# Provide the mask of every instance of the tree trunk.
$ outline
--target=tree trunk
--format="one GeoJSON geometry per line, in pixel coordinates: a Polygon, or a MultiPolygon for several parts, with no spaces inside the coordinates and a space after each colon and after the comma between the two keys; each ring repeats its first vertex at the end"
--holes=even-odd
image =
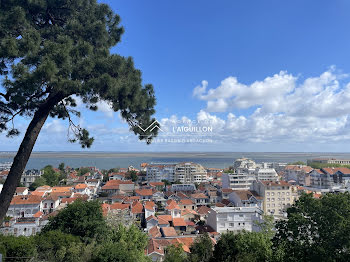
{"type": "Polygon", "coordinates": [[[50,95],[47,99],[38,109],[35,113],[33,118],[30,123],[17,153],[14,159],[10,170],[0,195],[0,226],[4,218],[10,205],[13,196],[20,181],[20,179],[28,161],[38,136],[50,112],[57,103],[63,99],[63,94],[56,94],[54,95],[50,95]]]}

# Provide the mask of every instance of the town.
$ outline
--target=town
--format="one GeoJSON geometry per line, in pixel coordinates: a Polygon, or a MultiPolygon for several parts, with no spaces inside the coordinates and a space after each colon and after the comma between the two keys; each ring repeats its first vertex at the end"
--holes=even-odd
{"type": "MultiPolygon", "coordinates": [[[[184,252],[190,252],[190,247],[197,237],[207,232],[214,244],[223,232],[259,232],[266,216],[272,217],[274,221],[287,219],[287,209],[304,193],[312,194],[313,198],[319,198],[324,194],[350,191],[350,168],[343,166],[350,164],[350,160],[324,159],[312,159],[305,163],[257,163],[247,157],[234,160],[228,169],[204,167],[194,162],[172,163],[143,163],[138,167],[129,166],[107,170],[100,170],[95,167],[70,168],[62,163],[58,168],[47,166],[41,170],[27,170],[22,174],[21,181],[12,200],[5,219],[0,230],[3,235],[30,236],[39,233],[46,224],[63,209],[77,200],[84,201],[99,200],[105,219],[113,218],[125,225],[135,225],[148,234],[148,245],[146,253],[153,261],[163,261],[166,247],[179,242],[184,252]]],[[[4,164],[0,173],[0,181],[6,181],[9,165],[4,164]]]]}

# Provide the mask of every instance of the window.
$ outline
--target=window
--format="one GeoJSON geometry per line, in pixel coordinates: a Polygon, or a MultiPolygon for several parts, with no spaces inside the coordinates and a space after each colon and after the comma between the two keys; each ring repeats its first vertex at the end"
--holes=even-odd
{"type": "Polygon", "coordinates": [[[289,196],[291,194],[288,192],[286,192],[286,195],[289,196]]]}
{"type": "Polygon", "coordinates": [[[270,196],[270,192],[267,192],[266,195],[269,196],[270,196]]]}
{"type": "Polygon", "coordinates": [[[270,204],[267,204],[268,209],[270,206],[270,204]]]}
{"type": "Polygon", "coordinates": [[[229,227],[234,227],[234,223],[229,223],[229,227]]]}
{"type": "Polygon", "coordinates": [[[274,192],[273,193],[272,191],[271,196],[274,196],[274,192]]]}
{"type": "Polygon", "coordinates": [[[271,201],[274,202],[275,200],[275,198],[272,198],[271,201]]]}
{"type": "Polygon", "coordinates": [[[267,202],[271,201],[270,200],[270,198],[267,198],[267,202]]]}

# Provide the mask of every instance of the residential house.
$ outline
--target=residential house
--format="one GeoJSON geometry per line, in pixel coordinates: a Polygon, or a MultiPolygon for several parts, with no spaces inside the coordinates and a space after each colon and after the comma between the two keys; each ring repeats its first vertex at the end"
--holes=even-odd
{"type": "Polygon", "coordinates": [[[173,200],[168,200],[165,208],[167,214],[171,215],[173,218],[180,217],[181,215],[181,210],[177,203],[173,200]]]}
{"type": "Polygon", "coordinates": [[[49,193],[43,198],[42,203],[42,211],[44,215],[50,214],[51,213],[55,211],[58,207],[60,203],[60,199],[57,195],[57,193],[49,193]]]}
{"type": "Polygon", "coordinates": [[[203,221],[206,221],[210,210],[210,208],[206,206],[201,206],[196,210],[199,216],[199,219],[203,221]]]}
{"type": "Polygon", "coordinates": [[[246,190],[235,190],[230,194],[229,198],[230,202],[234,204],[235,207],[255,207],[255,206],[263,210],[263,198],[256,193],[258,192],[246,190]]]}
{"type": "Polygon", "coordinates": [[[126,173],[124,172],[112,172],[114,173],[109,173],[108,176],[109,176],[109,180],[127,180],[126,177],[126,173]]]}
{"type": "Polygon", "coordinates": [[[17,187],[14,195],[28,195],[29,192],[27,187],[17,187]]]}
{"type": "Polygon", "coordinates": [[[158,226],[158,221],[157,217],[153,216],[155,215],[151,215],[147,217],[146,220],[146,229],[149,230],[154,227],[158,226]]]}
{"type": "Polygon", "coordinates": [[[178,202],[178,204],[181,210],[182,209],[193,210],[197,207],[196,206],[193,200],[191,199],[180,199],[178,202]]]}
{"type": "Polygon", "coordinates": [[[186,232],[187,224],[183,217],[179,217],[177,218],[173,218],[172,225],[177,232],[186,232]]]}
{"type": "Polygon", "coordinates": [[[165,254],[164,252],[164,248],[156,241],[152,238],[148,241],[147,251],[146,251],[148,258],[149,256],[151,260],[155,262],[162,262],[164,259],[165,254]]]}
{"type": "Polygon", "coordinates": [[[153,190],[151,189],[136,189],[135,191],[135,195],[140,197],[141,200],[148,200],[152,199],[153,195],[153,190]]]}
{"type": "Polygon", "coordinates": [[[39,211],[42,211],[42,199],[40,196],[32,195],[19,195],[13,197],[7,212],[7,216],[14,217],[12,218],[27,217],[31,217],[39,211]]]}
{"type": "Polygon", "coordinates": [[[204,205],[208,205],[209,203],[209,197],[202,193],[196,193],[191,195],[191,198],[194,202],[197,207],[200,206],[204,205]]]}
{"type": "Polygon", "coordinates": [[[311,186],[311,172],[313,168],[303,165],[287,165],[284,170],[284,180],[289,181],[295,181],[296,185],[307,186],[311,186]]]}

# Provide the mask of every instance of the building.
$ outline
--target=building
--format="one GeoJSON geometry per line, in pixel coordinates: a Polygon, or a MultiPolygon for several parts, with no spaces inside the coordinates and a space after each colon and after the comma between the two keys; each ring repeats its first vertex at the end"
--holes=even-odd
{"type": "Polygon", "coordinates": [[[146,180],[148,181],[155,182],[159,182],[163,180],[167,180],[171,182],[175,182],[175,164],[150,164],[147,166],[146,173],[146,180]]]}
{"type": "Polygon", "coordinates": [[[258,224],[262,222],[263,211],[257,207],[215,207],[210,210],[208,216],[207,220],[207,224],[214,229],[217,233],[224,233],[228,231],[239,232],[243,230],[251,232],[258,232],[260,229],[258,224]]]}
{"type": "Polygon", "coordinates": [[[254,180],[255,182],[255,177],[254,173],[249,172],[247,169],[237,169],[232,173],[226,173],[226,172],[222,174],[222,188],[224,189],[241,190],[248,190],[250,189],[253,182],[254,180]]]}
{"type": "Polygon", "coordinates": [[[243,168],[248,169],[254,169],[255,171],[256,166],[257,166],[255,162],[252,160],[248,158],[240,158],[235,160],[233,165],[234,169],[239,169],[243,168]]]}
{"type": "Polygon", "coordinates": [[[350,160],[348,159],[344,159],[326,158],[314,158],[316,159],[311,159],[307,160],[308,166],[311,163],[331,164],[349,165],[350,165],[350,160]]]}
{"type": "Polygon", "coordinates": [[[229,199],[231,203],[233,203],[235,207],[258,207],[258,208],[263,210],[263,198],[257,194],[258,193],[254,191],[242,190],[235,190],[229,195],[229,199]]]}
{"type": "Polygon", "coordinates": [[[253,190],[257,192],[257,194],[263,197],[263,210],[266,215],[272,215],[278,218],[286,216],[285,210],[293,204],[294,200],[293,190],[291,185],[285,181],[254,181],[253,186],[253,190]]]}
{"type": "Polygon", "coordinates": [[[274,168],[257,168],[255,172],[256,178],[257,180],[272,181],[278,181],[279,179],[278,175],[274,168]]]}
{"type": "Polygon", "coordinates": [[[350,174],[350,169],[343,167],[338,168],[330,167],[332,168],[327,168],[315,169],[310,173],[311,177],[311,181],[310,186],[311,188],[329,190],[329,191],[340,190],[340,189],[348,187],[348,185],[350,174]]]}
{"type": "Polygon", "coordinates": [[[207,182],[207,171],[204,167],[199,164],[198,164],[191,162],[187,162],[183,163],[180,163],[175,166],[175,179],[176,181],[180,181],[182,183],[198,183],[207,182]]]}
{"type": "Polygon", "coordinates": [[[303,186],[311,186],[311,172],[313,168],[303,165],[289,165],[285,167],[284,172],[284,180],[288,181],[293,180],[294,180],[296,184],[303,186]]]}
{"type": "Polygon", "coordinates": [[[25,217],[31,217],[39,211],[42,211],[42,199],[40,196],[32,195],[19,195],[13,197],[8,210],[7,212],[7,216],[14,217],[14,218],[25,217]]]}
{"type": "Polygon", "coordinates": [[[20,182],[26,187],[29,187],[37,178],[41,177],[42,173],[42,171],[41,170],[31,169],[33,170],[28,170],[26,171],[22,174],[20,182]]]}
{"type": "Polygon", "coordinates": [[[173,192],[191,192],[196,190],[196,186],[193,184],[172,184],[170,190],[173,192]]]}

